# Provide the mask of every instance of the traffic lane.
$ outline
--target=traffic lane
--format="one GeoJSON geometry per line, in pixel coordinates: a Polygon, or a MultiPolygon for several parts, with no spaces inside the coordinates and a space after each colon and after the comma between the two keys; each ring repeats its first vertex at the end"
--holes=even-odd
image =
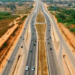
{"type": "MultiPolygon", "coordinates": [[[[35,45],[33,51],[32,61],[31,66],[31,70],[30,75],[34,75],[35,71],[32,71],[32,67],[35,67],[35,61],[36,55],[35,57],[36,51],[36,45],[35,45]]],[[[33,43],[35,44],[37,43],[33,43]]]]}
{"type": "MultiPolygon", "coordinates": [[[[29,75],[31,70],[31,65],[33,53],[34,52],[30,53],[29,51],[28,57],[31,59],[27,59],[27,65],[29,66],[29,70],[27,71],[25,71],[24,75],[29,75]],[[31,55],[31,56],[30,57],[30,55],[31,55]]],[[[32,51],[33,49],[34,42],[32,39],[31,42],[33,42],[33,44],[30,44],[30,46],[32,47],[32,51]]],[[[31,29],[31,40],[34,36],[32,35],[33,31],[31,27],[31,29]]],[[[32,28],[32,23],[31,26],[32,28]]],[[[31,51],[31,48],[30,49],[31,51]]]]}
{"type": "Polygon", "coordinates": [[[50,65],[50,71],[52,75],[62,75],[60,69],[60,67],[58,63],[57,58],[55,53],[54,48],[52,44],[52,40],[50,39],[46,41],[47,45],[48,53],[50,65]],[[52,50],[49,49],[52,48],[52,50]]]}
{"type": "Polygon", "coordinates": [[[47,23],[47,30],[46,34],[47,40],[46,40],[48,52],[49,59],[48,59],[50,63],[50,71],[52,75],[61,75],[61,74],[60,70],[59,72],[60,68],[58,65],[57,59],[56,56],[53,45],[52,44],[52,40],[48,37],[51,37],[51,32],[49,30],[52,28],[48,26],[50,26],[50,23],[48,22],[50,22],[48,17],[45,15],[47,23]],[[49,49],[52,48],[52,50],[49,49]]]}
{"type": "Polygon", "coordinates": [[[33,41],[31,41],[31,42],[28,55],[27,62],[26,66],[29,66],[30,62],[29,62],[31,59],[32,53],[31,55],[30,50],[33,50],[33,41]]]}
{"type": "MultiPolygon", "coordinates": [[[[32,48],[35,42],[36,39],[36,33],[34,32],[34,35],[31,35],[31,38],[34,39],[34,40],[31,41],[34,41],[34,43],[32,44],[32,48]]],[[[31,69],[29,69],[29,71],[27,72],[27,74],[24,75],[30,75],[32,72],[31,72],[31,69]]],[[[32,65],[31,65],[32,62],[35,62],[35,60],[34,61],[32,61],[32,59],[31,59],[30,63],[31,62],[29,68],[31,68],[32,65]]],[[[33,30],[31,29],[31,34],[33,33],[33,30]]],[[[30,57],[33,58],[33,56],[30,57]]],[[[35,53],[33,53],[34,55],[35,53]]],[[[29,61],[28,61],[29,62],[29,61]]]]}
{"type": "Polygon", "coordinates": [[[58,63],[54,49],[53,45],[52,44],[52,39],[48,37],[52,37],[50,36],[51,34],[50,33],[52,32],[48,31],[50,29],[48,25],[47,27],[47,30],[46,35],[48,38],[47,37],[46,41],[48,52],[49,59],[48,59],[50,63],[50,71],[52,75],[61,75],[60,68],[58,64],[58,63]],[[52,48],[52,50],[49,49],[52,48]]]}
{"type": "Polygon", "coordinates": [[[32,63],[35,63],[35,51],[34,47],[37,47],[33,45],[36,44],[35,40],[33,40],[34,42],[31,46],[33,47],[31,55],[32,55],[31,58],[31,60],[27,62],[30,62],[29,69],[30,70],[26,73],[24,74],[27,75],[32,75],[30,74],[34,71],[31,70],[32,66],[32,63]]]}
{"type": "MultiPolygon", "coordinates": [[[[32,56],[34,54],[29,52],[27,62],[26,66],[29,66],[29,70],[27,72],[26,69],[24,75],[29,75],[30,71],[31,71],[30,66],[31,66],[32,56]]],[[[33,50],[33,43],[31,43],[30,46],[30,50],[28,51],[33,50]]],[[[33,42],[33,41],[32,40],[32,42],[33,42]]]]}
{"type": "Polygon", "coordinates": [[[50,64],[51,72],[52,75],[61,75],[60,67],[59,67],[58,63],[54,49],[54,46],[52,44],[52,39],[48,37],[52,37],[51,36],[51,32],[49,30],[48,32],[49,28],[48,26],[47,31],[47,36],[46,34],[47,38],[48,36],[47,41],[48,53],[50,59],[49,60],[50,64]],[[52,50],[49,49],[52,48],[52,50]]]}

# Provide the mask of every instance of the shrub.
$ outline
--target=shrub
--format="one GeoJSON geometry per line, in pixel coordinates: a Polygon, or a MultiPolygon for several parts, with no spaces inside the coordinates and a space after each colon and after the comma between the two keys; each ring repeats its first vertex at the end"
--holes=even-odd
{"type": "Polygon", "coordinates": [[[75,32],[75,28],[71,28],[73,29],[70,29],[70,31],[75,32]]]}
{"type": "Polygon", "coordinates": [[[0,12],[0,15],[7,16],[12,14],[8,12],[0,12]]]}

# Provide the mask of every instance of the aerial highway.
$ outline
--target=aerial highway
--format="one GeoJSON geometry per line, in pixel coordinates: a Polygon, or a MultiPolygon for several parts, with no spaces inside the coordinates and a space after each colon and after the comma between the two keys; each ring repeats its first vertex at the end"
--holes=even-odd
{"type": "Polygon", "coordinates": [[[36,69],[35,64],[36,66],[36,59],[37,55],[36,54],[38,43],[37,39],[37,35],[35,27],[35,22],[37,14],[39,11],[41,5],[41,10],[44,15],[46,22],[47,25],[46,30],[46,34],[45,39],[46,37],[45,41],[46,45],[47,60],[48,70],[49,75],[65,75],[64,70],[62,66],[62,63],[60,63],[60,59],[62,62],[61,58],[62,60],[62,47],[60,47],[60,49],[59,56],[56,55],[56,53],[52,39],[51,31],[52,29],[52,24],[53,26],[54,25],[56,32],[59,38],[61,43],[60,42],[60,46],[62,45],[64,47],[67,54],[75,70],[75,57],[68,46],[66,42],[63,38],[59,31],[57,26],[51,15],[49,14],[44,5],[43,2],[39,1],[40,0],[35,0],[36,4],[36,5],[33,11],[29,16],[27,19],[27,20],[22,33],[21,36],[18,41],[8,61],[1,75],[10,75],[10,73],[13,67],[16,57],[20,47],[21,47],[21,45],[23,42],[26,31],[28,26],[28,22],[30,21],[31,34],[31,38],[30,43],[29,50],[26,63],[27,64],[23,63],[25,64],[25,68],[21,69],[23,70],[24,70],[24,71],[23,75],[35,75],[35,70],[38,72],[36,69]],[[53,22],[53,24],[51,23],[53,22]]]}
{"type": "Polygon", "coordinates": [[[20,47],[21,47],[21,43],[22,43],[25,35],[28,24],[29,20],[30,22],[30,17],[33,15],[36,10],[36,7],[35,7],[33,12],[31,13],[27,19],[27,20],[22,33],[21,36],[18,41],[10,57],[8,60],[8,63],[7,61],[6,65],[3,70],[1,74],[2,75],[10,75],[10,73],[13,68],[14,62],[15,60],[20,47]]]}

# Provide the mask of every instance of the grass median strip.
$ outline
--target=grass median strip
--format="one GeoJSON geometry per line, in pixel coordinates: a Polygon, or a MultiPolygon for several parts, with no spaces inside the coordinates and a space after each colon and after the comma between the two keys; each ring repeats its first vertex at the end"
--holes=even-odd
{"type": "MultiPolygon", "coordinates": [[[[46,24],[35,24],[38,35],[39,46],[38,50],[39,49],[38,55],[39,53],[38,57],[39,61],[38,59],[38,75],[48,75],[47,61],[46,57],[46,53],[45,40],[45,36],[46,24]]],[[[45,19],[41,11],[40,10],[37,16],[36,21],[37,22],[41,22],[39,23],[44,22],[45,22],[45,19]]]]}

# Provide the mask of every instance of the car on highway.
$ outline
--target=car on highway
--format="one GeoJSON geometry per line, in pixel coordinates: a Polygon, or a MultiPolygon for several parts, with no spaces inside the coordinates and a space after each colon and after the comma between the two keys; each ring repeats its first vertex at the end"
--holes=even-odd
{"type": "Polygon", "coordinates": [[[32,51],[33,50],[28,51],[31,53],[32,51]]]}
{"type": "Polygon", "coordinates": [[[29,70],[29,66],[26,66],[26,71],[29,70]]]}
{"type": "Polygon", "coordinates": [[[31,34],[34,35],[34,33],[31,34]]]}
{"type": "Polygon", "coordinates": [[[32,68],[32,71],[36,70],[35,69],[34,65],[32,68]]]}
{"type": "Polygon", "coordinates": [[[36,43],[36,40],[35,41],[36,43]]]}
{"type": "Polygon", "coordinates": [[[52,50],[52,48],[49,49],[52,50]]]}
{"type": "Polygon", "coordinates": [[[23,48],[23,46],[20,47],[23,48]]]}
{"type": "Polygon", "coordinates": [[[33,44],[34,46],[36,45],[34,44],[33,44]]]}
{"type": "Polygon", "coordinates": [[[50,38],[51,40],[51,37],[50,38]]]}
{"type": "Polygon", "coordinates": [[[48,44],[50,44],[49,41],[48,44]]]}
{"type": "Polygon", "coordinates": [[[22,38],[21,35],[20,38],[22,38]]]}

